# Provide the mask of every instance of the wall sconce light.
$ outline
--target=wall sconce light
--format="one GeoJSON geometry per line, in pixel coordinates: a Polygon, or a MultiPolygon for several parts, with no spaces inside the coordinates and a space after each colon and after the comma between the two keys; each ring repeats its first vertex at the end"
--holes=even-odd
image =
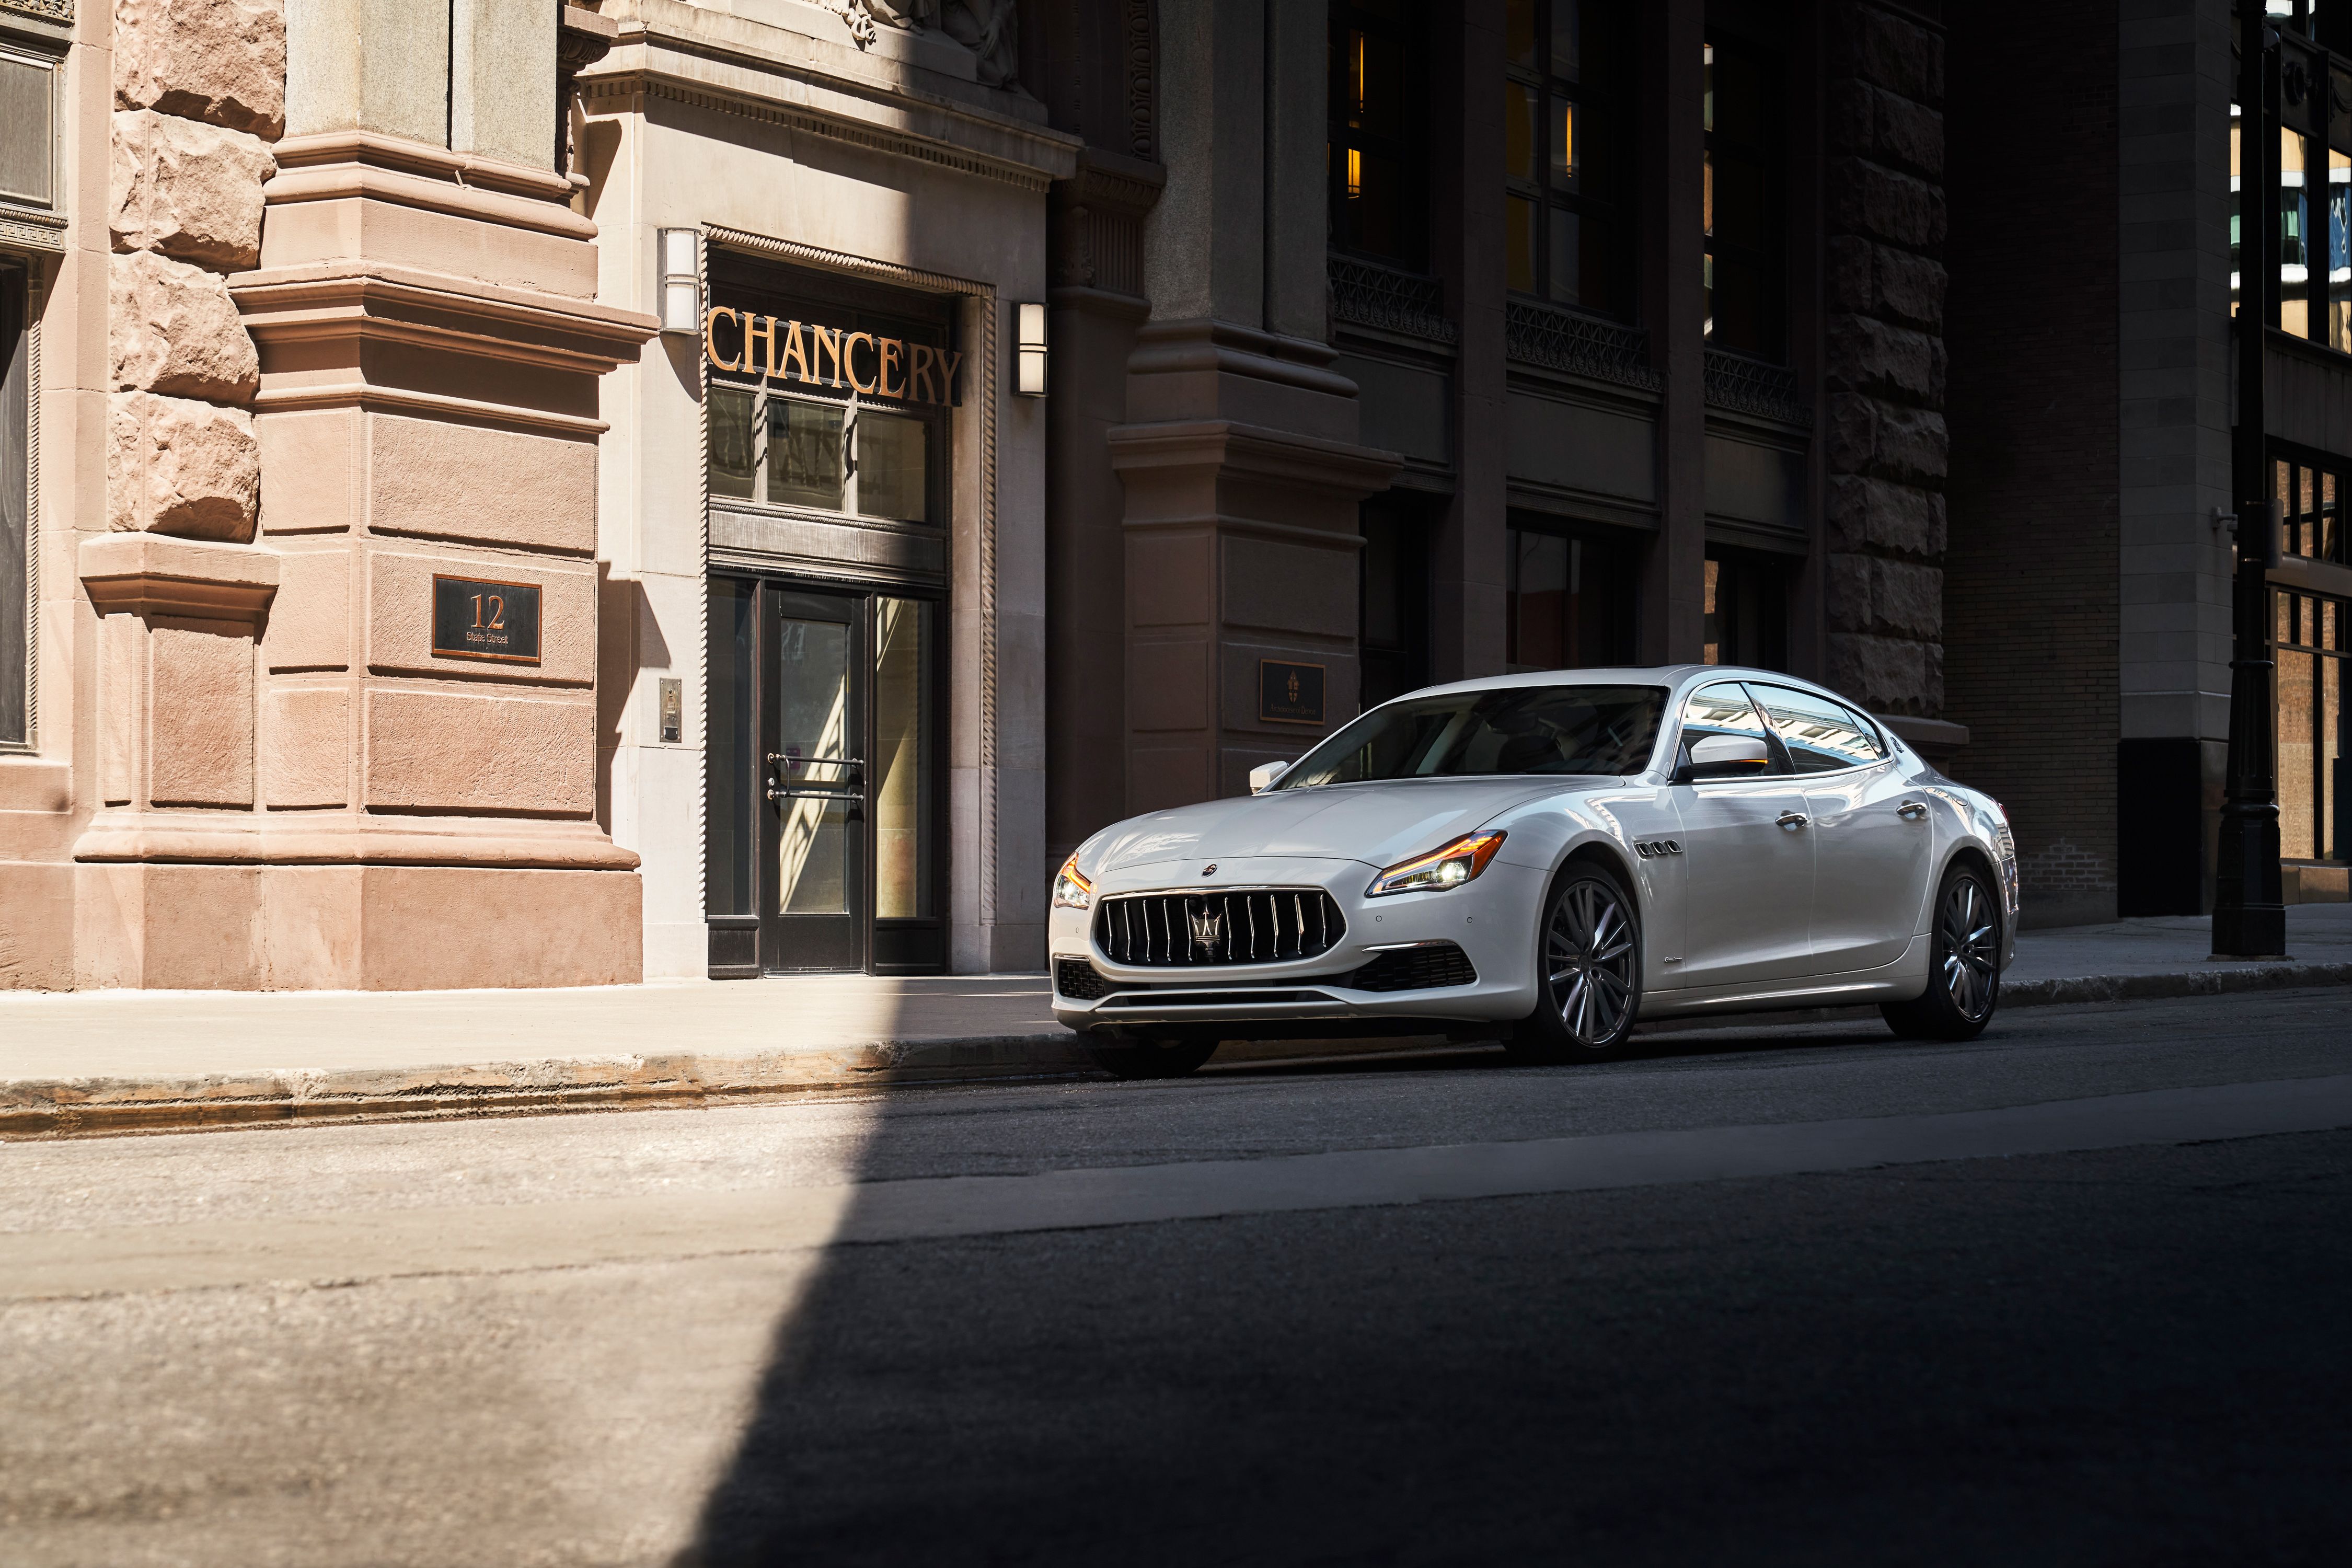
{"type": "Polygon", "coordinates": [[[657,231],[657,313],[662,332],[698,335],[701,330],[700,290],[698,260],[699,231],[693,228],[665,228],[657,231]]]}
{"type": "Polygon", "coordinates": [[[1046,393],[1047,342],[1046,338],[1046,306],[1043,303],[1022,302],[1015,305],[1016,321],[1016,393],[1023,395],[1044,396],[1046,393]]]}

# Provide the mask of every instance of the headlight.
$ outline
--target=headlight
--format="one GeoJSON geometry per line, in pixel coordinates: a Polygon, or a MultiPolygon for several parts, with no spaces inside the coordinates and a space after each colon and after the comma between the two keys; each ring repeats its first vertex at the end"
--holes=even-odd
{"type": "Polygon", "coordinates": [[[1076,857],[1075,853],[1060,868],[1055,879],[1052,900],[1053,907],[1086,910],[1091,904],[1092,884],[1076,869],[1076,857]]]}
{"type": "Polygon", "coordinates": [[[1507,836],[1501,831],[1486,831],[1465,836],[1432,852],[1384,869],[1367,889],[1368,898],[1419,890],[1441,890],[1462,885],[1477,877],[1496,854],[1507,836]]]}

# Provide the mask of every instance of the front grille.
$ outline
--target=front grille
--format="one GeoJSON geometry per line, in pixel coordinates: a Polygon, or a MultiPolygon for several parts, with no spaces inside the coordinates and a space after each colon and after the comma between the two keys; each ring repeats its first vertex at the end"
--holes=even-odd
{"type": "Polygon", "coordinates": [[[1096,1000],[1108,994],[1113,988],[1112,984],[1084,959],[1063,958],[1056,961],[1055,989],[1059,994],[1076,1000],[1096,1000]]]}
{"type": "Polygon", "coordinates": [[[1476,984],[1478,978],[1474,965],[1457,943],[1441,941],[1381,953],[1356,972],[1343,983],[1355,989],[1374,992],[1394,992],[1476,984]]]}
{"type": "Polygon", "coordinates": [[[1129,895],[1103,900],[1093,929],[1097,947],[1115,963],[1138,966],[1181,966],[1269,963],[1313,957],[1331,949],[1345,934],[1345,921],[1335,901],[1321,889],[1284,889],[1225,892],[1129,895]]]}

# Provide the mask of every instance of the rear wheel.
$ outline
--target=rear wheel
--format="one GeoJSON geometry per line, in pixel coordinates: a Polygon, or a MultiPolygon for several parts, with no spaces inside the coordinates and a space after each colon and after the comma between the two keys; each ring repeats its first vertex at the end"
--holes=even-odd
{"type": "Polygon", "coordinates": [[[1931,938],[1929,982],[1925,994],[1914,1001],[1881,1005],[1882,1015],[1898,1036],[1914,1038],[1965,1041],[1980,1034],[1993,1015],[1999,999],[2000,908],[1988,878],[1979,868],[1963,862],[1948,871],[1938,890],[1931,938]]]}
{"type": "Polygon", "coordinates": [[[1509,1053],[1520,1060],[1551,1062],[1601,1059],[1622,1053],[1628,1044],[1639,1012],[1642,955],[1639,915],[1634,901],[1612,875],[1590,864],[1573,867],[1556,885],[1539,934],[1538,1002],[1534,1011],[1516,1030],[1509,1053]]]}
{"type": "Polygon", "coordinates": [[[1189,1032],[1145,1037],[1119,1036],[1115,1044],[1089,1044],[1088,1050],[1097,1066],[1120,1079],[1171,1079],[1189,1075],[1204,1064],[1221,1043],[1218,1037],[1189,1032]]]}

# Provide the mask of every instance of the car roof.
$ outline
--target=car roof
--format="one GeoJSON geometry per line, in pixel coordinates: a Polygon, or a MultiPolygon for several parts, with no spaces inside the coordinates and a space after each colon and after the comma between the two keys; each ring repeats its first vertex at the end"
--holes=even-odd
{"type": "Polygon", "coordinates": [[[1779,671],[1755,668],[1708,664],[1681,664],[1642,667],[1584,668],[1523,672],[1457,681],[1420,689],[1402,696],[1420,697],[1497,689],[1568,685],[1633,685],[1664,686],[1674,692],[1715,681],[1750,680],[1809,690],[1860,709],[1862,704],[1818,683],[1779,671]]]}

